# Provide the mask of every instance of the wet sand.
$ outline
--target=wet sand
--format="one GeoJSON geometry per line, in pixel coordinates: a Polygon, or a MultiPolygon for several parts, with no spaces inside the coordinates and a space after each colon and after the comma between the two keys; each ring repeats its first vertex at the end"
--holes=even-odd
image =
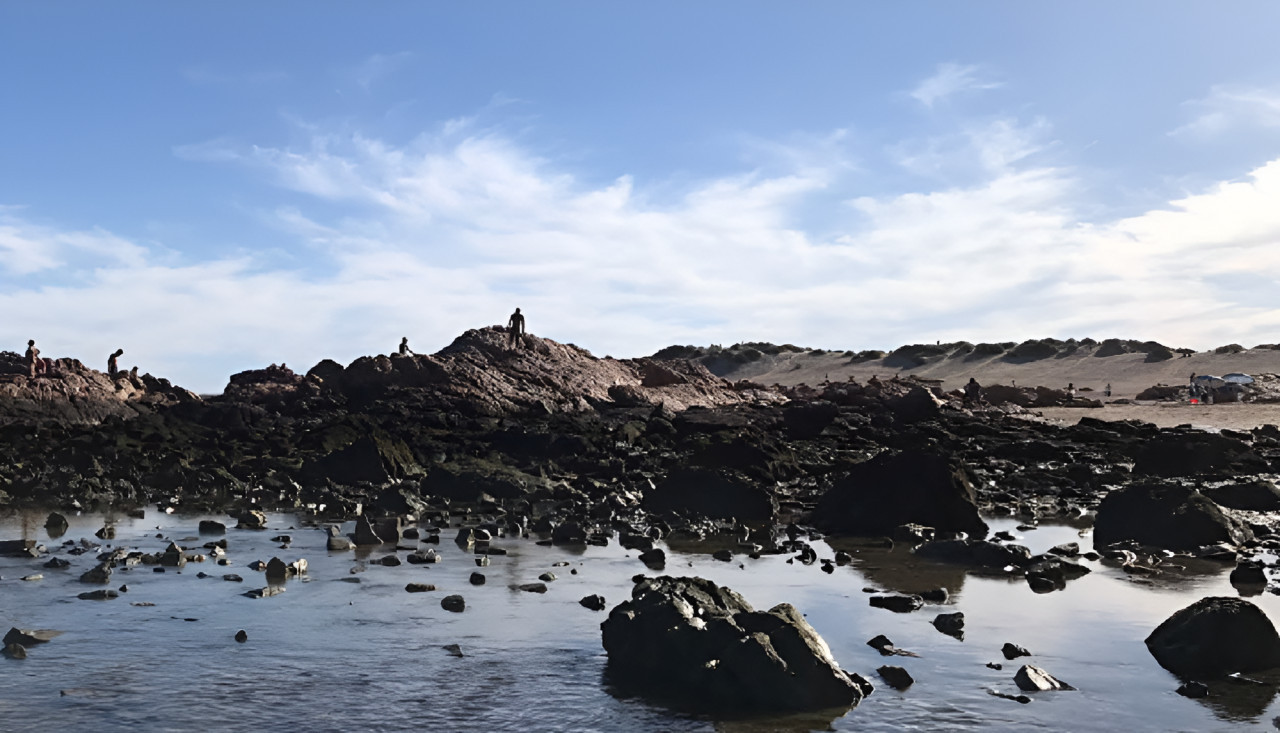
{"type": "Polygon", "coordinates": [[[1107,404],[1100,408],[1042,408],[1035,411],[1041,418],[1060,424],[1074,425],[1083,417],[1112,421],[1129,420],[1140,420],[1165,428],[1188,424],[1198,428],[1216,430],[1227,429],[1245,431],[1264,425],[1280,425],[1280,404],[1253,404],[1229,403],[1209,405],[1193,405],[1185,403],[1144,403],[1124,405],[1107,404]]]}

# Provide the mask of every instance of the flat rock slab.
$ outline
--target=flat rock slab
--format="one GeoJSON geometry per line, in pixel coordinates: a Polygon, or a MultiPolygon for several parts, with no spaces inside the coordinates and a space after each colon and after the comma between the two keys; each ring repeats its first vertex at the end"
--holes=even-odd
{"type": "Polygon", "coordinates": [[[1038,691],[1067,690],[1075,690],[1076,688],[1055,678],[1043,669],[1033,665],[1024,665],[1015,673],[1014,680],[1020,690],[1031,692],[1038,691]]]}
{"type": "Polygon", "coordinates": [[[14,626],[3,638],[3,644],[16,643],[26,647],[39,643],[44,643],[66,632],[50,629],[20,629],[14,626]]]}

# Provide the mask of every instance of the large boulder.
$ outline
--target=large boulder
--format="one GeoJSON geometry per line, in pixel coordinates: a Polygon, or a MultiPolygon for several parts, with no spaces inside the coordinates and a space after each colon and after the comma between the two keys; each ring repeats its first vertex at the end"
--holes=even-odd
{"type": "Polygon", "coordinates": [[[778,509],[777,501],[765,487],[730,470],[687,467],[674,470],[645,496],[643,504],[648,512],[691,512],[714,518],[749,520],[771,520],[778,509]]]}
{"type": "Polygon", "coordinates": [[[1094,529],[1094,545],[1099,547],[1126,540],[1136,541],[1140,544],[1175,550],[1192,550],[1202,546],[1222,542],[1238,544],[1251,538],[1251,532],[1243,523],[1228,515],[1216,504],[1193,488],[1171,483],[1141,482],[1110,491],[1097,507],[1094,529]]]}
{"type": "Polygon", "coordinates": [[[1168,477],[1233,474],[1255,474],[1270,471],[1266,461],[1260,457],[1244,442],[1236,439],[1196,430],[1183,432],[1163,432],[1142,443],[1135,453],[1134,474],[1141,476],[1168,477]]]}
{"type": "Polygon", "coordinates": [[[601,626],[611,676],[622,685],[675,698],[702,708],[716,710],[814,710],[855,705],[863,697],[859,686],[837,665],[824,641],[793,606],[783,603],[765,612],[754,610],[738,593],[701,578],[661,577],[643,579],[634,586],[631,599],[615,607],[601,626]]]}
{"type": "Polygon", "coordinates": [[[1219,505],[1235,509],[1258,511],[1273,511],[1280,510],[1280,490],[1272,483],[1262,479],[1248,482],[1236,483],[1203,489],[1202,493],[1219,505]]]}
{"type": "Polygon", "coordinates": [[[979,516],[970,472],[961,463],[944,454],[920,449],[913,449],[890,455],[882,454],[871,460],[854,466],[845,478],[838,480],[819,500],[812,517],[812,523],[826,531],[862,535],[890,535],[896,527],[906,524],[921,524],[942,531],[964,532],[981,539],[987,535],[988,527],[979,516]]]}
{"type": "Polygon", "coordinates": [[[1239,672],[1248,673],[1280,667],[1280,637],[1271,621],[1261,609],[1246,600],[1228,597],[1206,597],[1178,611],[1157,627],[1144,641],[1159,665],[1183,677],[1219,677],[1239,672]]]}

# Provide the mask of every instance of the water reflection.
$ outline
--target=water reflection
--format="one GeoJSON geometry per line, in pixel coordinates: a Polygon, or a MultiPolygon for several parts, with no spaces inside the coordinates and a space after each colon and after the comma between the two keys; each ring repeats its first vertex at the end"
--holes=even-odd
{"type": "Polygon", "coordinates": [[[1246,677],[1207,681],[1208,695],[1197,700],[1214,714],[1219,719],[1232,722],[1244,722],[1257,720],[1262,717],[1280,690],[1280,669],[1263,673],[1251,674],[1246,677]]]}
{"type": "Polygon", "coordinates": [[[869,544],[866,540],[855,538],[829,538],[828,542],[834,550],[847,552],[854,558],[853,566],[868,581],[879,588],[907,594],[915,594],[944,587],[950,595],[958,595],[964,585],[967,570],[961,565],[942,563],[921,558],[914,554],[909,546],[898,542],[892,549],[869,544]]]}

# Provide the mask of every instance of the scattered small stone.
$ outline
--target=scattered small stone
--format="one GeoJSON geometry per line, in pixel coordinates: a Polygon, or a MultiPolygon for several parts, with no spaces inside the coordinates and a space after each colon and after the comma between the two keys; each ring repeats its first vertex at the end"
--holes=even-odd
{"type": "Polygon", "coordinates": [[[989,662],[985,666],[991,669],[999,671],[1003,669],[1003,665],[999,663],[989,662]]]}
{"type": "Polygon", "coordinates": [[[1030,656],[1031,654],[1028,650],[1020,646],[1010,643],[1005,643],[1001,650],[1006,660],[1012,660],[1024,656],[1030,656]]]}
{"type": "Polygon", "coordinates": [[[1011,700],[1018,702],[1022,704],[1027,704],[1031,702],[1031,698],[1025,695],[1012,695],[994,690],[988,690],[988,694],[999,698],[1011,700]]]}
{"type": "Polygon", "coordinates": [[[584,607],[594,611],[602,611],[606,606],[606,599],[600,594],[586,596],[579,600],[579,604],[584,607]]]}
{"type": "Polygon", "coordinates": [[[253,598],[263,598],[275,596],[285,592],[285,587],[280,585],[273,585],[251,590],[241,594],[246,597],[253,598]]]}
{"type": "Polygon", "coordinates": [[[198,528],[199,534],[226,534],[226,526],[221,522],[210,520],[203,520],[199,522],[198,528]]]}
{"type": "Polygon", "coordinates": [[[936,629],[942,633],[962,640],[965,620],[963,612],[961,612],[939,614],[932,622],[936,629]]]}
{"type": "Polygon", "coordinates": [[[130,605],[137,607],[153,607],[156,605],[152,602],[139,601],[141,602],[131,602],[130,605]]]}
{"type": "Polygon", "coordinates": [[[469,580],[472,585],[484,585],[486,581],[486,576],[481,573],[477,572],[472,572],[469,580]]]}
{"type": "Polygon", "coordinates": [[[80,593],[77,597],[82,600],[108,600],[117,598],[120,595],[117,591],[109,589],[96,590],[80,593]]]}
{"type": "Polygon", "coordinates": [[[905,668],[898,666],[885,665],[878,668],[877,672],[880,676],[891,687],[898,690],[905,689],[913,684],[914,680],[905,668]]]}
{"type": "Polygon", "coordinates": [[[7,643],[4,648],[4,655],[12,659],[27,659],[27,651],[25,647],[16,643],[7,643]]]}
{"type": "Polygon", "coordinates": [[[465,608],[465,601],[462,595],[455,594],[447,596],[441,600],[441,607],[445,610],[458,613],[463,612],[465,608]]]}
{"type": "Polygon", "coordinates": [[[463,657],[464,655],[459,644],[449,644],[441,647],[452,656],[457,657],[463,657]]]}
{"type": "Polygon", "coordinates": [[[53,569],[62,569],[70,566],[70,562],[62,558],[54,557],[43,565],[43,567],[53,569]]]}
{"type": "Polygon", "coordinates": [[[247,632],[242,629],[238,630],[234,636],[235,641],[241,643],[245,643],[248,638],[247,632]]]}
{"type": "Polygon", "coordinates": [[[1179,694],[1189,698],[1202,698],[1208,695],[1208,687],[1203,683],[1196,681],[1188,681],[1177,688],[1176,692],[1179,694]]]}
{"type": "Polygon", "coordinates": [[[237,574],[225,574],[221,577],[224,581],[233,582],[243,582],[243,578],[237,574]]]}
{"type": "Polygon", "coordinates": [[[558,577],[553,573],[549,572],[545,572],[539,576],[539,580],[546,582],[551,582],[555,581],[558,577]]]}
{"type": "Polygon", "coordinates": [[[890,656],[894,655],[912,657],[919,657],[919,655],[913,652],[895,647],[889,639],[885,635],[881,634],[868,641],[867,645],[878,650],[882,656],[890,656]]]}
{"type": "Polygon", "coordinates": [[[949,599],[949,591],[945,588],[936,588],[922,591],[918,593],[922,600],[928,603],[941,604],[947,603],[949,599]]]}
{"type": "Polygon", "coordinates": [[[436,590],[436,586],[432,584],[422,583],[418,583],[408,583],[405,588],[406,592],[414,593],[427,592],[436,590]]]}
{"type": "Polygon", "coordinates": [[[546,593],[548,589],[546,583],[542,582],[530,583],[517,585],[516,588],[521,591],[535,593],[546,593]]]}
{"type": "Polygon", "coordinates": [[[1027,691],[1076,690],[1076,688],[1055,678],[1044,670],[1034,665],[1023,665],[1014,676],[1014,681],[1021,690],[1027,691]]]}
{"type": "Polygon", "coordinates": [[[36,581],[43,580],[44,576],[39,573],[27,575],[22,577],[21,580],[26,581],[36,581]]]}
{"type": "Polygon", "coordinates": [[[666,556],[664,551],[660,548],[654,548],[641,553],[639,556],[640,561],[652,569],[659,570],[665,566],[666,556]]]}
{"type": "Polygon", "coordinates": [[[924,605],[921,597],[917,595],[890,594],[892,595],[873,595],[869,600],[871,606],[888,610],[898,613],[908,613],[919,609],[924,605]]]}

